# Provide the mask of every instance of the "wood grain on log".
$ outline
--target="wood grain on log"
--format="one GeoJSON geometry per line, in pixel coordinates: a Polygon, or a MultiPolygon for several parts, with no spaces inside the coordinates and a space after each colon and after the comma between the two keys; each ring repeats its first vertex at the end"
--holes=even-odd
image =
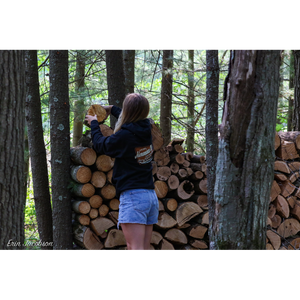
{"type": "Polygon", "coordinates": [[[267,233],[266,233],[269,240],[275,250],[278,250],[280,248],[281,244],[281,240],[280,236],[271,230],[267,230],[267,233]]]}
{"type": "Polygon", "coordinates": [[[86,248],[88,250],[99,250],[103,249],[103,245],[102,243],[95,233],[88,227],[81,225],[77,223],[77,224],[74,225],[73,230],[73,235],[75,243],[82,247],[82,248],[86,248]]]}
{"type": "Polygon", "coordinates": [[[89,183],[83,184],[79,184],[74,182],[71,192],[74,196],[89,198],[93,196],[95,193],[95,189],[93,185],[89,183]]]}
{"type": "Polygon", "coordinates": [[[88,183],[90,180],[92,176],[92,174],[90,168],[86,166],[82,165],[74,165],[71,167],[70,174],[72,179],[78,183],[88,183]]]}
{"type": "Polygon", "coordinates": [[[124,234],[123,233],[121,230],[113,229],[112,228],[109,232],[104,244],[105,248],[113,248],[119,246],[125,246],[127,245],[124,234]]]}
{"type": "Polygon", "coordinates": [[[159,180],[154,182],[155,190],[156,194],[159,199],[165,198],[168,192],[168,185],[163,181],[162,181],[159,180]]]}
{"type": "Polygon", "coordinates": [[[106,177],[107,177],[105,173],[101,171],[97,171],[93,172],[91,179],[91,183],[92,183],[94,187],[98,188],[102,188],[105,185],[106,181],[106,177]]]}
{"type": "Polygon", "coordinates": [[[91,208],[90,204],[86,201],[72,201],[72,207],[73,211],[74,211],[78,214],[88,214],[91,208]]]}
{"type": "Polygon", "coordinates": [[[291,172],[291,171],[286,162],[282,161],[276,160],[274,164],[274,171],[278,171],[288,174],[292,173],[291,172]]]}
{"type": "Polygon", "coordinates": [[[111,170],[113,168],[115,159],[110,157],[106,155],[101,155],[97,157],[96,163],[97,169],[100,171],[107,172],[111,170]]]}
{"type": "Polygon", "coordinates": [[[188,240],[186,236],[181,230],[176,228],[171,228],[173,229],[169,229],[164,236],[164,238],[171,242],[173,243],[171,244],[182,245],[187,244],[188,240]]]}
{"type": "Polygon", "coordinates": [[[282,237],[286,238],[290,236],[292,236],[296,234],[300,231],[300,225],[299,221],[293,218],[289,218],[289,219],[284,220],[278,228],[277,231],[282,237]]]}
{"type": "Polygon", "coordinates": [[[88,201],[90,205],[92,208],[96,208],[96,209],[100,207],[102,205],[103,201],[103,199],[98,195],[93,195],[88,201]]]}
{"type": "Polygon", "coordinates": [[[290,213],[289,205],[288,204],[286,200],[283,196],[279,195],[277,195],[279,196],[275,199],[274,204],[276,208],[277,214],[284,218],[288,218],[290,213]]]}
{"type": "Polygon", "coordinates": [[[106,231],[116,225],[115,224],[115,223],[109,219],[105,217],[97,217],[96,219],[92,220],[91,221],[90,225],[92,229],[96,234],[96,235],[100,236],[101,235],[106,231]]]}
{"type": "Polygon", "coordinates": [[[77,146],[75,147],[70,148],[70,157],[74,164],[90,166],[94,164],[97,158],[96,152],[93,149],[86,147],[77,146]]]}
{"type": "Polygon", "coordinates": [[[283,141],[279,147],[275,152],[276,156],[284,160],[292,160],[298,158],[299,158],[299,156],[296,149],[295,144],[292,142],[287,141],[283,141]]]}
{"type": "Polygon", "coordinates": [[[176,220],[179,226],[180,226],[187,222],[193,218],[198,215],[203,211],[196,203],[192,202],[182,202],[178,207],[176,211],[176,220]]]}

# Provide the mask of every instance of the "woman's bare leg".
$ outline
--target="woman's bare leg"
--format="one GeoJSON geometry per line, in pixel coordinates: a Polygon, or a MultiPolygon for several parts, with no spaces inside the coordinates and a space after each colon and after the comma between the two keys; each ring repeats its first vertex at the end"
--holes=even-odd
{"type": "Polygon", "coordinates": [[[145,237],[146,229],[146,225],[142,224],[128,223],[122,223],[121,225],[126,241],[128,250],[144,250],[145,237]]]}
{"type": "Polygon", "coordinates": [[[153,225],[145,225],[145,230],[144,245],[144,249],[146,250],[150,250],[150,243],[153,229],[153,225]]]}

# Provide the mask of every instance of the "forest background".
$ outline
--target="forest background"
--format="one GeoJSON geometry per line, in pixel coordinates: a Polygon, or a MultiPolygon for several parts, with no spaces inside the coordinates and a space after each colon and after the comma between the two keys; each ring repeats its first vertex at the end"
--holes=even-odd
{"type": "MultiPolygon", "coordinates": [[[[206,95],[206,47],[193,47],[193,55],[191,63],[190,47],[173,47],[173,63],[172,74],[173,78],[172,93],[171,138],[187,138],[188,131],[191,131],[191,123],[194,135],[193,145],[183,144],[185,151],[191,151],[195,154],[206,155],[205,129],[206,121],[205,109],[206,95]],[[188,99],[190,90],[193,90],[194,98],[194,114],[193,121],[189,118],[188,107],[188,99]],[[191,85],[191,73],[193,80],[193,85],[191,85]]],[[[73,146],[74,115],[84,115],[88,107],[92,104],[99,104],[108,105],[108,95],[105,50],[100,47],[70,47],[68,53],[69,69],[70,129],[70,146],[73,146]],[[79,88],[76,73],[79,55],[84,63],[84,77],[79,88]]],[[[150,110],[149,117],[159,124],[160,120],[160,104],[161,96],[163,52],[162,47],[135,47],[134,60],[134,91],[142,94],[150,101],[150,110]]],[[[294,90],[292,85],[293,71],[293,56],[290,47],[285,47],[282,56],[282,61],[280,69],[280,91],[278,105],[276,130],[291,130],[291,108],[294,90]]],[[[49,96],[50,89],[49,74],[49,48],[38,48],[37,50],[42,119],[48,166],[49,184],[51,195],[51,168],[50,161],[51,157],[50,144],[50,119],[49,96]]],[[[28,143],[24,143],[27,145],[25,159],[28,162],[26,166],[27,172],[27,193],[25,211],[25,243],[39,241],[34,200],[28,143]]],[[[220,123],[222,118],[224,81],[228,71],[228,64],[230,53],[230,47],[218,47],[219,65],[219,100],[218,104],[219,110],[218,118],[220,123]]],[[[83,133],[89,128],[83,125],[83,133]]],[[[40,249],[37,245],[28,249],[40,249]]]]}

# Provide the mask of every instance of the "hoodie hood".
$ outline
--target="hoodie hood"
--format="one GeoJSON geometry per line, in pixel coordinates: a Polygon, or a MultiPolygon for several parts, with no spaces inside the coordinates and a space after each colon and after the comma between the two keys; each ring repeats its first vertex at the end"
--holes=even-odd
{"type": "Polygon", "coordinates": [[[127,123],[123,124],[121,128],[124,129],[125,129],[131,132],[139,138],[143,140],[148,140],[148,142],[150,137],[151,139],[151,126],[149,118],[132,123],[127,123]]]}

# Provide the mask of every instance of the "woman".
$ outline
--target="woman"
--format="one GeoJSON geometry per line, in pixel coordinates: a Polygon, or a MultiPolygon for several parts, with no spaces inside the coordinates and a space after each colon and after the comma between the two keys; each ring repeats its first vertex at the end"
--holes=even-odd
{"type": "Polygon", "coordinates": [[[154,188],[151,163],[153,151],[150,120],[146,118],[149,112],[149,101],[143,96],[137,93],[127,94],[124,100],[122,109],[112,105],[104,107],[107,112],[107,117],[111,114],[118,118],[113,135],[105,138],[102,134],[96,116],[91,116],[87,115],[85,119],[91,126],[92,139],[95,151],[99,154],[104,154],[109,156],[115,158],[115,162],[113,172],[113,182],[116,187],[117,196],[120,200],[118,227],[121,225],[127,244],[128,250],[146,249],[150,249],[150,243],[153,226],[158,220],[158,200],[154,188]]]}

